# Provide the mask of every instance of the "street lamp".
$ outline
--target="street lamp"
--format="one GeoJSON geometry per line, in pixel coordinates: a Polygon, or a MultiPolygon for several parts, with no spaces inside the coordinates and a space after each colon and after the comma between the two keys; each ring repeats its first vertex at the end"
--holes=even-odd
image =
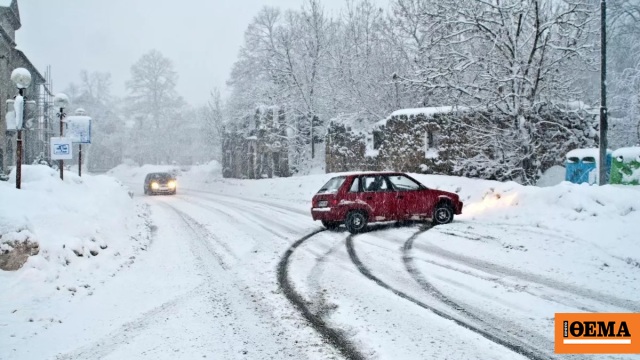
{"type": "Polygon", "coordinates": [[[16,188],[21,189],[21,169],[23,148],[22,137],[22,131],[24,119],[25,104],[24,93],[24,89],[28,87],[31,83],[31,75],[28,70],[21,68],[16,68],[11,75],[11,81],[15,84],[18,89],[19,94],[15,97],[14,104],[14,108],[15,114],[17,135],[16,158],[16,188]]]}
{"type": "MultiPolygon", "coordinates": [[[[66,115],[64,112],[64,108],[68,106],[69,102],[69,98],[64,93],[57,93],[54,98],[54,106],[60,110],[57,114],[60,120],[60,137],[63,138],[63,120],[66,115]]],[[[64,162],[63,160],[59,160],[60,179],[63,180],[63,172],[64,162]]]]}

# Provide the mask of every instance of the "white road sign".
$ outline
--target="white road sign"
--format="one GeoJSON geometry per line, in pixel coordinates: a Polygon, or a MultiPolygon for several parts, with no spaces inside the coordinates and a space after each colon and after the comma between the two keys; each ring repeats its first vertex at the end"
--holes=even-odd
{"type": "Polygon", "coordinates": [[[72,141],[70,138],[60,137],[51,137],[51,160],[68,160],[72,159],[73,155],[72,148],[72,141]]]}

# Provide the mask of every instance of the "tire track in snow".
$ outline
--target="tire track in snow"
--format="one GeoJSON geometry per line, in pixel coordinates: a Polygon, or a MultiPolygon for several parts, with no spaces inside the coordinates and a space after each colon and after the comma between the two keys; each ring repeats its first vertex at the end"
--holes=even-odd
{"type": "MultiPolygon", "coordinates": [[[[426,263],[445,269],[463,274],[487,281],[496,283],[506,288],[514,288],[513,284],[510,284],[497,275],[489,273],[486,277],[479,274],[453,266],[441,263],[437,261],[421,258],[420,261],[426,263]]],[[[585,312],[598,312],[596,309],[587,307],[576,303],[574,299],[570,299],[563,297],[553,297],[549,295],[535,292],[525,287],[517,290],[548,301],[557,303],[569,307],[573,307],[585,312]]],[[[419,273],[417,276],[421,276],[419,273]]]]}
{"type": "MultiPolygon", "coordinates": [[[[415,246],[429,254],[433,255],[474,268],[487,273],[499,276],[506,276],[516,278],[562,292],[578,296],[598,302],[610,305],[635,312],[640,311],[640,302],[620,298],[610,295],[587,289],[582,288],[573,284],[565,283],[538,275],[517,270],[456,253],[444,249],[438,246],[431,244],[422,243],[415,246]]],[[[578,308],[583,306],[573,304],[578,308]]]]}
{"type": "Polygon", "coordinates": [[[305,242],[320,233],[326,231],[326,229],[319,229],[303,237],[291,245],[279,262],[277,270],[279,287],[285,295],[290,303],[297,309],[316,331],[324,337],[330,344],[344,355],[347,359],[364,360],[364,355],[360,353],[353,343],[348,340],[339,330],[329,327],[322,317],[314,313],[307,307],[305,299],[299,294],[295,290],[289,278],[289,261],[295,250],[305,242]]]}
{"type": "MultiPolygon", "coordinates": [[[[548,356],[539,353],[519,344],[515,344],[488,331],[475,326],[450,315],[415,298],[391,286],[374,275],[371,272],[361,261],[357,255],[353,243],[354,235],[348,235],[346,242],[347,251],[353,263],[363,276],[371,280],[381,287],[404,299],[409,301],[445,319],[452,321],[458,325],[476,333],[497,344],[509,349],[514,352],[533,360],[541,360],[548,359],[548,356]]],[[[448,299],[448,304],[457,308],[461,308],[454,302],[448,299]]],[[[414,236],[416,237],[430,228],[419,230],[414,236]]],[[[430,293],[434,292],[439,294],[438,290],[432,287],[430,293]]]]}
{"type": "Polygon", "coordinates": [[[152,309],[145,312],[136,319],[128,322],[124,324],[101,339],[93,343],[69,353],[56,355],[56,359],[60,360],[83,359],[102,359],[119,348],[122,344],[126,344],[128,340],[136,337],[152,325],[164,322],[166,318],[175,313],[175,309],[182,303],[191,299],[195,296],[199,296],[205,293],[205,289],[198,285],[197,287],[183,294],[152,309]]]}
{"type": "MultiPolygon", "coordinates": [[[[305,212],[292,208],[263,201],[254,201],[238,197],[233,197],[226,195],[220,195],[207,192],[200,192],[208,195],[207,196],[185,195],[190,198],[217,205],[223,205],[228,208],[231,208],[238,212],[240,216],[251,221],[251,223],[279,237],[291,237],[295,239],[301,234],[305,233],[315,226],[313,221],[310,221],[310,212],[305,212]],[[300,218],[306,220],[312,226],[305,226],[303,222],[297,220],[296,218],[300,218]],[[283,232],[277,233],[274,227],[280,228],[283,232]],[[297,233],[292,232],[295,229],[301,231],[297,233]]],[[[216,210],[225,213],[229,216],[238,217],[225,210],[216,210]]]]}
{"type": "MultiPolygon", "coordinates": [[[[339,330],[329,327],[322,318],[323,311],[316,315],[307,307],[307,303],[301,295],[297,293],[289,279],[288,267],[290,258],[296,249],[306,241],[318,234],[327,230],[325,229],[319,229],[303,237],[290,246],[281,259],[277,268],[278,286],[288,300],[302,315],[321,336],[332,346],[348,359],[360,360],[365,358],[355,347],[339,330]]],[[[227,200],[214,200],[210,197],[201,200],[223,204],[249,213],[262,221],[272,223],[274,219],[262,215],[260,211],[254,207],[227,200]]],[[[276,233],[271,229],[262,224],[256,222],[257,225],[280,237],[284,235],[276,233]]],[[[222,210],[202,204],[201,207],[220,212],[222,210]]],[[[290,230],[281,224],[280,225],[283,229],[290,230]]],[[[269,208],[272,204],[263,204],[269,208]]],[[[226,213],[227,216],[233,217],[233,215],[226,213]]],[[[245,214],[245,218],[250,219],[245,214]]],[[[284,209],[289,212],[292,211],[284,209]]]]}
{"type": "Polygon", "coordinates": [[[245,201],[253,203],[257,203],[279,209],[284,210],[291,213],[295,213],[299,215],[308,216],[310,215],[310,212],[301,210],[300,209],[268,201],[250,198],[245,198],[243,197],[226,195],[212,192],[187,188],[186,190],[189,192],[193,192],[203,194],[207,194],[211,196],[227,198],[228,200],[232,200],[236,201],[238,200],[245,201]]]}
{"type": "Polygon", "coordinates": [[[239,217],[246,219],[250,226],[253,226],[265,231],[277,237],[285,237],[285,234],[276,231],[272,228],[261,223],[267,219],[256,215],[255,211],[249,211],[250,215],[243,213],[246,209],[242,210],[238,204],[231,204],[224,202],[215,201],[211,199],[205,199],[194,196],[186,196],[198,200],[188,202],[191,204],[207,210],[217,212],[222,214],[230,219],[240,225],[246,225],[246,222],[244,223],[239,220],[239,217]],[[226,210],[217,207],[204,204],[203,202],[206,202],[218,204],[225,204],[225,206],[237,209],[238,214],[234,214],[226,210]],[[260,221],[254,221],[256,219],[260,219],[260,221]]]}
{"type": "MultiPolygon", "coordinates": [[[[507,331],[503,330],[494,326],[492,324],[500,323],[501,319],[495,317],[475,309],[471,311],[459,304],[443,293],[434,285],[425,278],[415,265],[413,258],[410,254],[413,248],[413,244],[416,238],[431,228],[415,232],[405,243],[403,247],[403,262],[407,271],[411,276],[420,286],[425,291],[443,303],[473,320],[490,328],[492,332],[502,334],[504,338],[510,338],[510,343],[518,343],[520,348],[529,348],[528,351],[539,356],[543,356],[543,351],[539,350],[537,346],[523,342],[507,331]]],[[[512,330],[528,337],[533,338],[538,336],[520,327],[509,326],[512,330]]],[[[522,355],[528,356],[526,353],[522,355]]]]}
{"type": "Polygon", "coordinates": [[[207,239],[212,239],[219,245],[228,252],[230,256],[238,260],[238,258],[220,241],[207,230],[204,226],[188,215],[171,205],[165,203],[166,206],[172,209],[193,232],[195,234],[199,241],[209,252],[216,260],[223,270],[229,270],[229,266],[223,258],[223,256],[214,248],[212,243],[207,239]]]}

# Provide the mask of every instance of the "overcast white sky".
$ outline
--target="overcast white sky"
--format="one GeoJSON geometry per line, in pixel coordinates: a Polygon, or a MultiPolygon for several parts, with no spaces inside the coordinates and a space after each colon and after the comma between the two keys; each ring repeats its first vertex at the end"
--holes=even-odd
{"type": "MultiPolygon", "coordinates": [[[[56,0],[18,0],[23,27],[16,33],[16,42],[43,74],[47,65],[51,65],[55,92],[64,90],[70,82],[77,82],[80,70],[111,72],[113,82],[112,91],[114,95],[121,96],[125,93],[124,83],[129,78],[131,65],[146,52],[155,48],[172,60],[179,75],[178,90],[192,105],[204,103],[213,87],[224,88],[233,63],[243,42],[244,31],[251,20],[264,5],[297,9],[302,6],[302,0],[56,0]]],[[[326,10],[335,13],[343,6],[345,0],[321,0],[326,10]]],[[[378,1],[383,5],[386,0],[378,1]]]]}

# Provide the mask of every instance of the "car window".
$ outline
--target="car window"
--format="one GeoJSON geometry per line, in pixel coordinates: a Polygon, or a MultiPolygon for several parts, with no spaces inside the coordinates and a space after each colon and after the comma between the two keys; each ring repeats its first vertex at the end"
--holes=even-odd
{"type": "Polygon", "coordinates": [[[148,175],[148,179],[165,182],[169,181],[174,179],[174,178],[171,174],[165,173],[156,173],[148,175]]]}
{"type": "Polygon", "coordinates": [[[380,175],[376,175],[372,176],[365,176],[362,178],[364,191],[369,191],[367,192],[376,191],[387,191],[389,190],[387,182],[384,176],[380,175]]]}
{"type": "Polygon", "coordinates": [[[358,192],[360,191],[359,187],[360,183],[360,178],[355,178],[353,181],[351,186],[349,192],[358,192]]]}
{"type": "Polygon", "coordinates": [[[342,176],[344,177],[335,177],[330,180],[323,186],[321,188],[318,192],[319,193],[336,193],[339,189],[346,179],[346,177],[342,176]]]}
{"type": "Polygon", "coordinates": [[[406,191],[417,190],[421,188],[420,184],[404,175],[395,175],[389,177],[389,180],[392,184],[395,190],[402,191],[406,191]]]}

